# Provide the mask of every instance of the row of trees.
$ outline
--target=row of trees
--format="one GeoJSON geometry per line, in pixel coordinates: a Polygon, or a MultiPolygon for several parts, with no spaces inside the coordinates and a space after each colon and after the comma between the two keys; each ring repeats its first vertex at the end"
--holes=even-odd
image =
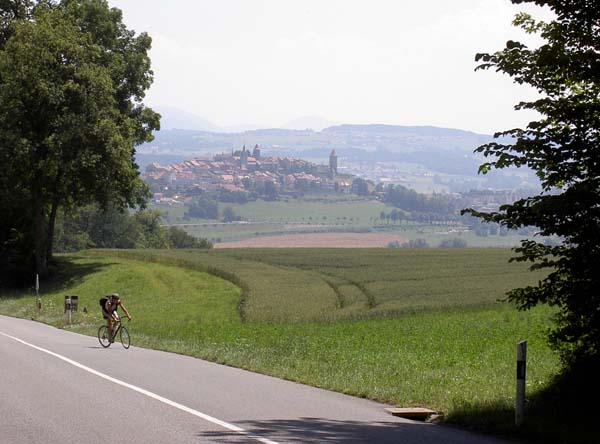
{"type": "Polygon", "coordinates": [[[161,213],[157,211],[138,211],[133,214],[112,208],[101,210],[93,205],[65,214],[61,214],[57,219],[55,238],[55,251],[60,252],[78,251],[89,248],[212,248],[212,244],[206,239],[193,237],[183,230],[176,227],[163,227],[161,213]]]}
{"type": "Polygon", "coordinates": [[[455,211],[445,197],[441,195],[426,196],[426,195],[419,193],[412,189],[409,189],[401,185],[389,185],[381,190],[384,192],[382,201],[409,212],[415,211],[422,213],[449,214],[455,214],[455,211]]]}
{"type": "MultiPolygon", "coordinates": [[[[193,201],[188,208],[184,216],[185,219],[195,218],[215,220],[219,219],[219,202],[207,196],[202,196],[193,201]]],[[[232,207],[228,206],[222,210],[222,218],[224,222],[229,222],[242,220],[240,216],[236,214],[232,207]]]]}
{"type": "MultiPolygon", "coordinates": [[[[389,248],[429,248],[429,243],[425,239],[421,238],[417,238],[402,243],[398,240],[394,241],[390,241],[387,246],[389,248]]],[[[443,239],[439,244],[439,248],[466,248],[467,244],[466,240],[459,238],[443,239]]]]}
{"type": "Polygon", "coordinates": [[[135,146],[152,139],[152,131],[159,128],[159,115],[143,105],[142,100],[153,79],[148,52],[152,41],[146,33],[136,35],[123,24],[121,11],[110,8],[105,0],[5,0],[0,3],[0,166],[0,269],[11,274],[46,275],[54,249],[57,218],[61,209],[68,210],[96,203],[102,208],[122,209],[143,205],[148,196],[148,189],[141,179],[134,160],[135,146]]]}

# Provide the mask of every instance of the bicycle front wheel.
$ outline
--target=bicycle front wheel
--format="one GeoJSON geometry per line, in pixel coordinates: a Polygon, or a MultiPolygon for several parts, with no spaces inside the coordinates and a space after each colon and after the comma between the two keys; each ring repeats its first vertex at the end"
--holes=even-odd
{"type": "Polygon", "coordinates": [[[130,347],[130,336],[128,331],[126,327],[125,326],[121,326],[120,332],[120,336],[121,342],[124,348],[127,349],[130,347]]]}
{"type": "Polygon", "coordinates": [[[107,348],[109,347],[111,343],[110,340],[108,330],[108,326],[104,325],[99,328],[98,333],[98,340],[102,347],[107,348]]]}

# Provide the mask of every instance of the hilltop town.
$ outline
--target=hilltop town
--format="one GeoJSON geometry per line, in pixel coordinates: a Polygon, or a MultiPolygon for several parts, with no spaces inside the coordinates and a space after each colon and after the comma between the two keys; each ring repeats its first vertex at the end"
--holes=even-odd
{"type": "Polygon", "coordinates": [[[242,192],[250,190],[261,189],[265,194],[294,193],[310,191],[348,192],[352,187],[353,176],[338,174],[336,150],[331,151],[328,165],[320,165],[292,157],[262,157],[260,147],[256,144],[252,151],[246,149],[245,144],[241,150],[218,154],[211,158],[205,157],[196,157],[176,164],[164,166],[154,162],[147,166],[143,178],[159,198],[165,198],[174,193],[186,196],[192,196],[222,190],[233,192],[242,192]]]}

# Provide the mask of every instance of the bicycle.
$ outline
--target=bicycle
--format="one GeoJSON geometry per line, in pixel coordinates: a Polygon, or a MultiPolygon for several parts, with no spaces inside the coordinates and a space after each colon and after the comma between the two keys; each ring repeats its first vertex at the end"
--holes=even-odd
{"type": "Polygon", "coordinates": [[[115,338],[119,335],[120,340],[124,348],[127,349],[130,347],[130,336],[128,331],[126,327],[122,323],[122,319],[113,322],[113,334],[111,339],[109,336],[108,327],[107,325],[103,325],[99,328],[98,333],[98,339],[102,347],[107,348],[111,345],[115,338]]]}

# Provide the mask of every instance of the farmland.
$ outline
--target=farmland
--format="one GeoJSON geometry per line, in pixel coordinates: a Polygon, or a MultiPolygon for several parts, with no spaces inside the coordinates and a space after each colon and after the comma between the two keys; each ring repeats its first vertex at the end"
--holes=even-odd
{"type": "MultiPolygon", "coordinates": [[[[419,223],[405,220],[397,223],[382,222],[379,218],[381,212],[390,212],[393,208],[379,201],[351,195],[308,195],[302,198],[287,198],[273,202],[259,200],[243,204],[227,203],[220,203],[219,208],[231,207],[236,215],[242,218],[241,222],[224,223],[220,221],[185,217],[187,209],[186,205],[172,206],[152,204],[151,208],[162,212],[166,224],[179,226],[194,236],[207,238],[216,243],[233,242],[275,236],[320,233],[385,233],[394,239],[412,239],[423,238],[433,247],[438,246],[441,241],[448,238],[457,237],[464,239],[469,247],[506,247],[515,246],[524,236],[510,233],[506,236],[478,236],[457,225],[419,223]]],[[[338,243],[335,247],[343,247],[343,243],[338,243]]],[[[386,246],[378,244],[370,246],[386,246]]]]}
{"type": "Polygon", "coordinates": [[[118,255],[125,258],[146,260],[179,265],[200,270],[208,270],[231,279],[243,288],[245,301],[242,316],[249,321],[290,321],[299,322],[338,319],[379,317],[424,311],[438,311],[456,307],[494,307],[506,291],[517,286],[532,284],[543,275],[533,275],[521,264],[507,262],[512,252],[501,249],[460,249],[456,251],[440,249],[349,249],[341,251],[337,249],[225,249],[221,250],[187,252],[168,250],[148,252],[142,251],[93,251],[95,255],[118,255]]]}
{"type": "MultiPolygon", "coordinates": [[[[557,358],[545,345],[544,334],[552,312],[546,308],[523,314],[497,301],[508,288],[533,283],[542,276],[529,273],[522,264],[507,263],[510,251],[497,249],[427,250],[357,249],[243,249],[203,251],[132,251],[98,250],[72,257],[64,265],[64,274],[44,291],[44,309],[39,320],[64,327],[63,294],[79,294],[81,306],[96,307],[98,296],[118,290],[135,318],[131,325],[136,345],[178,352],[334,390],[395,404],[428,406],[443,412],[448,422],[510,431],[514,370],[514,343],[527,337],[529,344],[528,392],[535,393],[545,389],[557,371],[557,358]]],[[[0,313],[36,318],[33,296],[17,292],[0,297],[0,313]]],[[[76,316],[73,330],[94,335],[101,318],[94,309],[76,316]]]]}
{"type": "Polygon", "coordinates": [[[237,241],[216,244],[216,248],[329,248],[354,248],[385,247],[391,242],[404,242],[407,240],[398,233],[343,233],[310,233],[264,236],[237,241]]]}

